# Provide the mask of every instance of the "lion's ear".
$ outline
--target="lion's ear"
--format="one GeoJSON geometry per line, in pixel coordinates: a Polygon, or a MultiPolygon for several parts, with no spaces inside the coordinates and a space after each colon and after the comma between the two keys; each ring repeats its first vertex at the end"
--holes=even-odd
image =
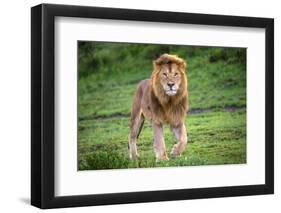
{"type": "Polygon", "coordinates": [[[157,58],[157,59],[153,61],[153,64],[159,66],[163,64],[163,61],[161,57],[157,58]]]}
{"type": "Polygon", "coordinates": [[[186,70],[187,64],[188,63],[184,60],[182,58],[179,64],[182,69],[186,70]]]}
{"type": "Polygon", "coordinates": [[[153,66],[154,70],[160,69],[159,68],[160,64],[159,61],[160,60],[154,60],[153,62],[153,66]]]}

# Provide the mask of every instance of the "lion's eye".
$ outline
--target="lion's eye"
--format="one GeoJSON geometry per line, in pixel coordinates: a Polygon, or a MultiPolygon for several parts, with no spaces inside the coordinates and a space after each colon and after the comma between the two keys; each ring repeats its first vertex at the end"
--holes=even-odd
{"type": "Polygon", "coordinates": [[[162,76],[167,77],[167,74],[165,73],[162,74],[164,75],[162,76]]]}
{"type": "Polygon", "coordinates": [[[178,75],[178,73],[175,73],[174,76],[177,77],[178,75]]]}

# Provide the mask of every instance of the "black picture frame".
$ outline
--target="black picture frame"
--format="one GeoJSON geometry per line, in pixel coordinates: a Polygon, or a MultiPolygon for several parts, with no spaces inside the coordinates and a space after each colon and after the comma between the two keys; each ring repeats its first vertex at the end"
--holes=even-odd
{"type": "Polygon", "coordinates": [[[220,197],[270,194],[274,193],[274,19],[268,18],[263,18],[217,15],[154,11],[94,7],[42,4],[31,8],[31,204],[37,207],[45,209],[50,208],[71,207],[97,205],[129,203],[161,201],[204,198],[213,198],[220,197]],[[256,28],[264,28],[266,33],[265,64],[266,105],[265,116],[266,125],[265,132],[265,184],[257,185],[235,186],[215,187],[211,188],[185,189],[121,193],[65,196],[56,197],[54,194],[55,184],[54,158],[55,122],[55,115],[54,54],[54,18],[58,16],[88,18],[94,18],[118,20],[126,20],[152,22],[162,22],[190,24],[245,27],[256,28]]]}

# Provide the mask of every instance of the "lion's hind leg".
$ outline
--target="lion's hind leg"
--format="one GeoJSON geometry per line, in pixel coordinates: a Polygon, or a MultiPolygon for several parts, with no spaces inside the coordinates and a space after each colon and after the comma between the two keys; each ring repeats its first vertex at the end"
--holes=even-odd
{"type": "Polygon", "coordinates": [[[142,129],[144,122],[144,116],[140,113],[141,114],[137,116],[132,120],[130,133],[129,140],[129,155],[131,159],[137,159],[139,156],[137,149],[137,144],[136,146],[137,139],[142,129]]]}
{"type": "Polygon", "coordinates": [[[131,117],[130,131],[128,149],[129,147],[129,155],[131,159],[135,159],[139,157],[137,150],[137,144],[136,146],[137,140],[137,139],[141,131],[144,121],[144,116],[141,111],[141,106],[142,90],[140,86],[138,86],[136,93],[134,97],[132,108],[131,117]]]}

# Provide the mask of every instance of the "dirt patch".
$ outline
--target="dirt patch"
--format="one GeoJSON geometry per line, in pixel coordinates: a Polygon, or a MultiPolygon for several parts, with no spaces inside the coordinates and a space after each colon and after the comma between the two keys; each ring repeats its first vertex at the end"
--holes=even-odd
{"type": "MultiPolygon", "coordinates": [[[[222,110],[228,112],[234,112],[241,109],[245,109],[247,107],[245,106],[225,106],[227,107],[219,108],[215,108],[209,107],[211,108],[207,108],[201,109],[203,108],[194,109],[188,110],[190,111],[186,114],[192,115],[193,114],[198,114],[211,112],[219,110],[222,110]]],[[[127,114],[123,113],[114,113],[116,114],[108,115],[93,115],[81,117],[79,117],[79,121],[90,120],[109,120],[113,118],[125,118],[130,116],[130,114],[128,112],[127,114]]]]}

